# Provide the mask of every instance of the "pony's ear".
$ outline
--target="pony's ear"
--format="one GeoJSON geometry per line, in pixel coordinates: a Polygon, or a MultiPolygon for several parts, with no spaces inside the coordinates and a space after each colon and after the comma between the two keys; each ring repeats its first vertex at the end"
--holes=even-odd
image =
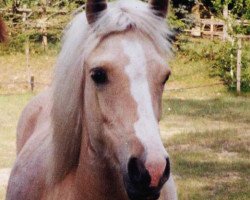
{"type": "Polygon", "coordinates": [[[107,9],[107,1],[105,0],[87,0],[86,5],[86,13],[87,19],[89,24],[93,24],[98,18],[100,13],[105,10],[107,9]]]}
{"type": "Polygon", "coordinates": [[[154,10],[155,14],[161,17],[165,18],[168,12],[169,2],[169,0],[149,0],[149,3],[152,9],[154,10]]]}
{"type": "Polygon", "coordinates": [[[7,32],[6,27],[1,17],[0,18],[0,43],[3,42],[5,42],[7,39],[7,32]]]}

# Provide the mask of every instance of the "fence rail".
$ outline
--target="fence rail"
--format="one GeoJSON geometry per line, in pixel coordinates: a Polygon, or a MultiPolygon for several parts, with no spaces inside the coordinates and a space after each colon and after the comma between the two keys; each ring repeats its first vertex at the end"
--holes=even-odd
{"type": "MultiPolygon", "coordinates": [[[[52,84],[47,83],[37,82],[35,82],[35,79],[31,77],[30,80],[31,81],[13,81],[12,83],[8,82],[0,82],[0,86],[15,85],[28,85],[29,87],[29,91],[33,92],[34,91],[36,86],[38,85],[41,86],[48,87],[52,84]]],[[[218,85],[223,85],[222,81],[217,83],[201,85],[197,85],[188,87],[170,88],[166,88],[165,91],[168,92],[182,92],[188,90],[192,90],[202,88],[207,88],[212,87],[218,85]]],[[[7,93],[0,93],[0,96],[4,96],[21,95],[25,93],[21,92],[9,92],[11,93],[5,92],[7,93]]],[[[28,93],[28,90],[27,91],[28,93]]]]}
{"type": "Polygon", "coordinates": [[[186,87],[180,88],[176,88],[166,89],[166,91],[170,91],[181,92],[187,90],[197,89],[201,88],[205,88],[212,87],[218,85],[224,85],[224,84],[220,82],[218,83],[210,84],[195,86],[186,87]]]}
{"type": "MultiPolygon", "coordinates": [[[[14,81],[10,82],[4,81],[0,82],[0,86],[20,85],[18,86],[23,85],[29,86],[31,92],[33,92],[36,86],[42,86],[47,87],[51,84],[47,83],[46,83],[35,81],[35,77],[34,76],[30,76],[30,77],[29,81],[14,81]]],[[[5,93],[3,94],[0,93],[0,95],[6,95],[5,93]]]]}

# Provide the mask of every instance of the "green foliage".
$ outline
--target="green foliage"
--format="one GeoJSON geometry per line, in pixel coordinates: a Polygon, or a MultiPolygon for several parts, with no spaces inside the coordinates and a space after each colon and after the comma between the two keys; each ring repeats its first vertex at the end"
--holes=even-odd
{"type": "Polygon", "coordinates": [[[44,48],[42,44],[42,38],[41,21],[44,21],[47,16],[48,20],[47,21],[49,25],[47,29],[48,48],[45,48],[54,52],[58,52],[59,48],[60,41],[62,34],[64,28],[71,18],[71,13],[78,7],[78,3],[82,3],[79,1],[71,1],[65,0],[61,1],[55,0],[43,0],[45,1],[37,0],[17,0],[13,1],[7,0],[3,2],[0,0],[0,5],[3,5],[3,8],[10,9],[12,5],[17,5],[17,7],[21,7],[25,4],[34,11],[28,15],[27,24],[23,23],[21,14],[15,14],[7,13],[3,15],[4,20],[8,28],[9,35],[7,44],[0,44],[0,54],[24,53],[26,44],[28,41],[30,48],[30,52],[41,54],[41,53],[45,53],[44,48]],[[47,2],[47,15],[43,16],[41,12],[43,6],[42,4],[47,2]],[[64,10],[70,14],[58,14],[56,13],[61,10],[64,10]]]}
{"type": "Polygon", "coordinates": [[[172,29],[183,31],[187,26],[185,22],[183,20],[179,19],[178,18],[173,12],[168,16],[168,23],[172,29]]]}
{"type": "Polygon", "coordinates": [[[187,1],[189,2],[188,4],[181,1],[179,2],[175,1],[171,1],[171,12],[168,18],[170,26],[174,28],[175,30],[182,31],[185,29],[190,28],[193,26],[194,22],[193,16],[190,13],[190,11],[192,7],[193,4],[194,6],[194,1],[192,0],[187,1]]]}
{"type": "MultiPolygon", "coordinates": [[[[237,57],[237,49],[236,45],[232,46],[230,42],[226,43],[219,40],[210,41],[208,40],[202,40],[194,41],[201,45],[198,48],[196,43],[194,47],[194,42],[187,39],[184,38],[179,41],[180,46],[179,47],[179,53],[189,59],[189,61],[195,61],[197,62],[201,60],[205,60],[210,66],[210,77],[219,77],[221,80],[227,87],[231,91],[236,91],[236,83],[237,83],[236,79],[237,57]]],[[[242,57],[241,88],[243,92],[250,92],[250,45],[247,41],[243,46],[242,53],[242,57]]]]}
{"type": "Polygon", "coordinates": [[[247,35],[250,34],[250,27],[248,26],[243,26],[243,22],[245,20],[250,20],[250,0],[212,0],[213,6],[214,11],[215,9],[215,14],[221,17],[222,18],[223,7],[228,4],[228,8],[230,12],[230,20],[232,27],[232,34],[243,34],[247,35]],[[236,23],[236,19],[237,20],[241,19],[242,23],[236,23]]]}
{"type": "MultiPolygon", "coordinates": [[[[237,48],[229,43],[228,43],[221,45],[215,52],[213,48],[211,48],[209,54],[213,55],[214,59],[213,58],[214,62],[213,65],[211,69],[211,76],[219,76],[224,83],[228,88],[230,90],[231,90],[235,91],[236,89],[237,80],[236,76],[237,64],[237,48]]],[[[246,92],[250,91],[250,74],[249,67],[250,61],[246,54],[243,54],[242,59],[242,65],[241,74],[242,72],[241,81],[241,91],[246,92]]],[[[247,50],[243,49],[243,52],[247,50]]]]}
{"type": "MultiPolygon", "coordinates": [[[[31,32],[17,34],[9,38],[9,40],[7,44],[0,44],[0,55],[10,54],[17,53],[25,53],[25,48],[28,41],[30,52],[33,54],[41,54],[46,53],[42,44],[42,36],[39,32],[35,31],[31,31],[31,32]]],[[[48,41],[48,50],[51,52],[59,53],[60,45],[61,31],[49,31],[47,35],[48,41]]]]}
{"type": "MultiPolygon", "coordinates": [[[[170,16],[171,23],[175,23],[176,27],[181,29],[182,31],[183,27],[189,28],[193,25],[194,21],[194,19],[192,19],[191,11],[193,7],[197,2],[205,7],[206,7],[207,11],[212,14],[220,18],[223,18],[223,9],[226,4],[227,4],[230,11],[230,15],[232,19],[250,20],[250,0],[182,0],[178,1],[172,1],[171,5],[172,9],[171,18],[170,16]]],[[[238,33],[246,34],[250,34],[250,28],[248,27],[243,27],[241,24],[239,25],[234,24],[234,28],[237,32],[238,33]]]]}

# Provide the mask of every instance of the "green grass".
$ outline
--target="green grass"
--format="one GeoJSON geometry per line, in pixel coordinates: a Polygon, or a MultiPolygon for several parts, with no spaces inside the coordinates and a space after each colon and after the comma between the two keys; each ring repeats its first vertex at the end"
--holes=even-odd
{"type": "Polygon", "coordinates": [[[28,93],[27,94],[17,95],[6,96],[2,96],[0,95],[0,127],[0,200],[4,199],[6,189],[6,185],[2,182],[1,178],[6,177],[6,172],[4,171],[9,171],[8,169],[13,165],[15,158],[16,153],[15,149],[16,147],[15,143],[16,139],[16,127],[19,116],[21,112],[25,105],[28,101],[33,95],[28,93]]]}
{"type": "Polygon", "coordinates": [[[24,107],[28,100],[31,98],[32,94],[26,94],[24,95],[0,96],[0,109],[1,111],[0,120],[0,168],[6,168],[10,167],[13,163],[13,162],[15,155],[15,135],[17,122],[21,111],[24,107]]]}
{"type": "Polygon", "coordinates": [[[207,132],[200,132],[179,134],[171,138],[164,143],[170,153],[172,160],[172,168],[175,175],[178,186],[179,196],[180,199],[218,199],[233,200],[237,199],[241,200],[250,198],[250,190],[249,186],[250,172],[250,160],[249,156],[250,150],[250,135],[245,135],[245,133],[235,133],[235,130],[226,130],[207,132]]]}
{"type": "Polygon", "coordinates": [[[218,78],[214,78],[210,77],[209,72],[211,66],[211,62],[208,62],[205,58],[203,59],[201,58],[204,53],[203,51],[208,48],[213,44],[210,40],[204,39],[205,40],[196,39],[186,40],[184,39],[180,46],[180,50],[176,52],[173,60],[169,64],[172,70],[172,74],[167,84],[166,89],[171,91],[168,91],[168,96],[179,98],[192,98],[203,98],[201,99],[207,98],[224,96],[227,92],[223,85],[217,85],[213,87],[209,87],[199,88],[199,87],[203,86],[216,84],[221,82],[218,78]],[[172,89],[187,88],[191,87],[198,87],[198,89],[181,90],[177,92],[172,89]]]}
{"type": "Polygon", "coordinates": [[[51,82],[51,78],[53,73],[53,67],[56,59],[55,55],[30,55],[29,67],[27,66],[26,57],[24,54],[16,54],[10,55],[0,56],[0,94],[9,94],[9,93],[13,94],[26,93],[30,88],[29,81],[32,74],[35,78],[35,90],[38,91],[42,90],[45,86],[51,82]]]}
{"type": "Polygon", "coordinates": [[[212,120],[239,123],[250,123],[250,111],[249,107],[250,103],[250,99],[245,97],[225,97],[200,100],[201,99],[182,99],[167,97],[166,96],[163,105],[163,119],[167,118],[169,115],[178,116],[182,115],[182,116],[198,118],[206,118],[212,120]]]}
{"type": "MultiPolygon", "coordinates": [[[[213,85],[218,83],[222,84],[214,86],[201,88],[197,90],[184,90],[180,93],[170,92],[172,96],[174,95],[179,98],[180,97],[191,98],[195,97],[204,98],[218,97],[223,96],[228,93],[227,89],[223,86],[222,81],[219,77],[211,77],[214,63],[217,56],[214,55],[220,55],[220,47],[225,46],[225,43],[218,39],[212,40],[206,39],[188,38],[182,36],[179,42],[179,51],[176,51],[175,56],[172,62],[170,62],[170,67],[172,68],[173,72],[167,87],[168,89],[198,87],[208,85],[213,85]]],[[[243,61],[246,65],[250,66],[250,41],[244,41],[243,44],[242,54],[247,58],[249,58],[243,61]]],[[[250,73],[250,67],[248,67],[248,73],[250,73]]]]}

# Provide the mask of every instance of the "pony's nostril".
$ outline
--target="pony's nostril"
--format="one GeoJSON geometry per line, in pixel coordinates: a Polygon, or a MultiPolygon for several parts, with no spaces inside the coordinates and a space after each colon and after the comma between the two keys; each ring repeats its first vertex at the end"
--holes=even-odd
{"type": "Polygon", "coordinates": [[[128,173],[129,177],[132,182],[138,182],[140,179],[141,174],[138,163],[138,159],[133,157],[134,158],[131,158],[128,164],[128,173]]]}
{"type": "Polygon", "coordinates": [[[143,162],[140,159],[133,157],[129,160],[128,167],[128,172],[129,178],[132,184],[137,185],[137,184],[147,186],[150,184],[151,179],[148,172],[145,167],[143,162]]]}
{"type": "Polygon", "coordinates": [[[169,179],[170,175],[170,162],[169,158],[166,158],[166,167],[164,171],[164,179],[167,181],[169,179]]]}
{"type": "Polygon", "coordinates": [[[158,170],[157,165],[153,165],[154,167],[149,168],[151,167],[146,168],[146,167],[143,161],[142,162],[139,158],[133,157],[129,160],[128,167],[128,173],[129,183],[134,187],[140,190],[144,190],[150,188],[161,188],[164,184],[169,179],[170,175],[170,162],[169,158],[163,159],[162,165],[163,165],[161,170],[158,170]]]}

